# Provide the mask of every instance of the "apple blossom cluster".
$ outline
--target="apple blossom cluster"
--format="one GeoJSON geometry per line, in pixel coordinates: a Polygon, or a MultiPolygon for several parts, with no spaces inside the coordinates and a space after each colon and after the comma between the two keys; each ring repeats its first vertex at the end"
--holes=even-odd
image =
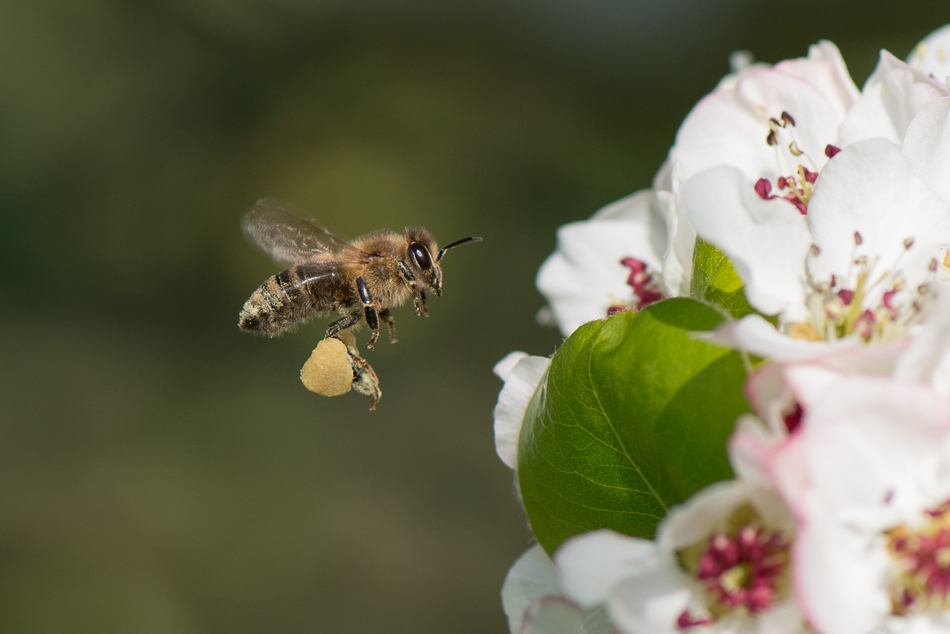
{"type": "Polygon", "coordinates": [[[536,283],[566,341],[552,359],[513,352],[494,368],[504,382],[494,414],[496,450],[513,472],[537,543],[512,566],[501,593],[512,634],[667,634],[682,633],[855,634],[950,631],[950,174],[950,25],[926,37],[903,62],[885,50],[862,90],[856,87],[837,48],[827,40],[810,47],[807,57],[766,65],[745,60],[688,114],[652,186],[558,230],[556,252],[541,266],[536,283]]]}

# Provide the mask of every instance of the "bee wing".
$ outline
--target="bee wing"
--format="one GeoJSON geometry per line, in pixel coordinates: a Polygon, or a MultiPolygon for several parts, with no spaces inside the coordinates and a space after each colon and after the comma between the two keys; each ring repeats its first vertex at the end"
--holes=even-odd
{"type": "Polygon", "coordinates": [[[261,199],[242,217],[242,230],[246,238],[255,246],[281,266],[296,264],[309,261],[321,255],[347,253],[357,255],[363,253],[345,239],[314,219],[308,218],[306,212],[288,203],[272,199],[261,199]]]}

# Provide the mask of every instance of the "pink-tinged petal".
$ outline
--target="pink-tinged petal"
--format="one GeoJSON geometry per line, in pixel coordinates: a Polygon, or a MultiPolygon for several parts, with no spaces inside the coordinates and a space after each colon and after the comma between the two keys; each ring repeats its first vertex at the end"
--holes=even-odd
{"type": "Polygon", "coordinates": [[[793,586],[804,616],[816,631],[838,634],[866,634],[877,631],[891,607],[886,588],[889,560],[882,535],[874,536],[847,528],[836,522],[829,510],[809,502],[806,506],[806,519],[793,544],[793,586]]]}
{"type": "Polygon", "coordinates": [[[749,416],[739,418],[736,431],[730,439],[729,444],[730,461],[737,476],[741,481],[747,492],[748,498],[758,511],[765,523],[769,526],[782,529],[792,534],[796,527],[792,511],[775,486],[775,477],[772,472],[774,455],[788,440],[777,436],[765,429],[761,422],[749,416]]]}
{"type": "Polygon", "coordinates": [[[785,313],[789,319],[796,320],[806,316],[802,276],[805,260],[813,241],[804,218],[794,206],[783,200],[761,200],[755,192],[752,183],[733,167],[718,167],[698,175],[685,184],[682,191],[683,213],[700,237],[718,247],[729,256],[745,286],[746,297],[753,306],[767,314],[785,313]]]}
{"type": "Polygon", "coordinates": [[[902,152],[910,161],[914,169],[927,185],[946,200],[950,202],[950,136],[950,97],[933,100],[921,109],[908,128],[904,138],[902,152]]]}
{"type": "MultiPolygon", "coordinates": [[[[519,359],[512,369],[500,393],[494,412],[494,430],[496,451],[503,462],[512,469],[517,470],[518,441],[524,417],[530,400],[545,374],[550,364],[550,358],[526,356],[519,359]]],[[[507,358],[500,363],[504,364],[509,359],[507,358]]]]}
{"type": "Polygon", "coordinates": [[[805,512],[805,503],[806,497],[812,485],[812,477],[807,468],[808,461],[807,456],[808,443],[803,439],[803,434],[799,433],[777,446],[771,454],[767,463],[767,468],[773,480],[795,517],[801,522],[805,512]]]}
{"type": "Polygon", "coordinates": [[[933,32],[917,45],[908,57],[907,62],[916,69],[935,78],[939,81],[947,82],[950,75],[950,24],[933,32]]]}
{"type": "Polygon", "coordinates": [[[620,263],[623,258],[632,257],[647,263],[655,271],[659,272],[667,247],[666,224],[659,208],[656,194],[650,190],[643,190],[614,203],[597,212],[590,220],[568,224],[558,229],[557,250],[540,268],[536,282],[538,289],[545,295],[563,334],[567,336],[583,323],[605,317],[610,306],[633,303],[633,291],[626,283],[630,271],[620,263]]]}
{"type": "MultiPolygon", "coordinates": [[[[829,280],[832,274],[848,280],[855,257],[866,255],[871,261],[870,279],[875,280],[888,271],[900,271],[907,287],[914,288],[930,280],[932,261],[950,239],[950,204],[930,190],[914,172],[909,160],[901,154],[900,148],[882,139],[873,139],[853,144],[834,158],[823,171],[809,205],[809,224],[820,253],[809,259],[809,270],[816,280],[829,280]],[[860,234],[860,245],[856,246],[855,233],[860,234]]],[[[878,298],[888,289],[880,284],[875,292],[878,298]]]]}
{"type": "Polygon", "coordinates": [[[934,99],[950,95],[946,82],[940,83],[927,74],[909,66],[886,51],[882,50],[877,68],[865,84],[861,96],[849,112],[839,131],[840,148],[862,140],[879,137],[900,145],[911,121],[921,108],[934,99]]]}
{"type": "Polygon", "coordinates": [[[562,574],[562,584],[566,594],[586,607],[604,602],[621,581],[632,576],[645,574],[661,567],[666,557],[653,541],[629,537],[606,529],[602,529],[573,537],[563,544],[555,555],[555,561],[562,574]]]}
{"type": "Polygon", "coordinates": [[[521,632],[525,613],[529,606],[547,596],[557,596],[562,594],[559,578],[558,570],[540,545],[535,545],[524,553],[509,570],[501,590],[502,605],[509,622],[510,632],[515,633],[521,632]]]}
{"type": "Polygon", "coordinates": [[[519,630],[511,629],[512,634],[587,634],[584,624],[584,612],[577,604],[564,597],[546,597],[529,606],[524,615],[522,626],[519,630]]]}

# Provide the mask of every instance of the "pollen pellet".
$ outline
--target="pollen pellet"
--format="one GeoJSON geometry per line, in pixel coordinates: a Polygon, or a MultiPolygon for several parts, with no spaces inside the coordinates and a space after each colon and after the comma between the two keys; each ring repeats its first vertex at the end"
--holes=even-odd
{"type": "Polygon", "coordinates": [[[320,342],[302,368],[300,374],[301,381],[308,390],[324,396],[337,396],[349,392],[353,384],[354,376],[352,365],[346,344],[336,338],[328,338],[320,342]]]}

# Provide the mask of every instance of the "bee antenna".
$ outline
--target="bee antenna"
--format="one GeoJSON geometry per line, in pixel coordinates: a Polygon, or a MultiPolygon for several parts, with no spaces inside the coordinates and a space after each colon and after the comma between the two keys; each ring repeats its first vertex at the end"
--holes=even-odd
{"type": "Polygon", "coordinates": [[[482,237],[468,237],[452,243],[440,249],[437,258],[437,262],[441,260],[447,250],[466,244],[478,242],[482,241],[482,237]]]}

